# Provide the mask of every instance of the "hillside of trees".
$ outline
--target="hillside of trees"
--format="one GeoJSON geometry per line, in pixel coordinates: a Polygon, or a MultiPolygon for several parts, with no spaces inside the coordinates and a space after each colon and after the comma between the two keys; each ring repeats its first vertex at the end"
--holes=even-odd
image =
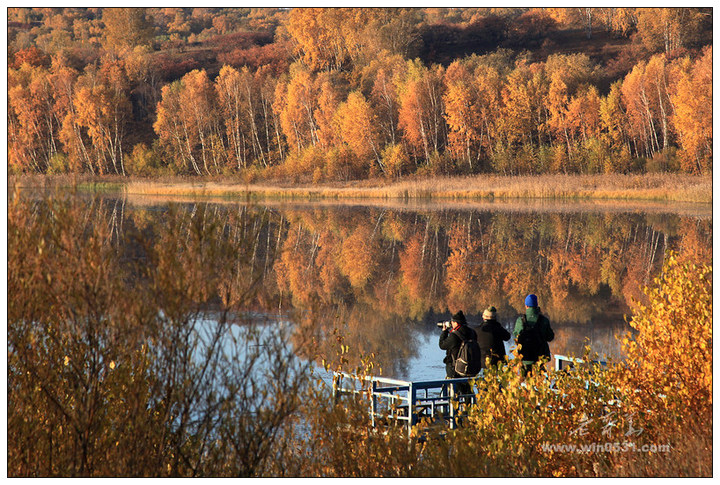
{"type": "Polygon", "coordinates": [[[10,173],[231,176],[304,182],[443,174],[620,173],[666,171],[707,174],[712,172],[712,8],[464,8],[310,9],[204,8],[8,8],[8,161],[10,173]]]}

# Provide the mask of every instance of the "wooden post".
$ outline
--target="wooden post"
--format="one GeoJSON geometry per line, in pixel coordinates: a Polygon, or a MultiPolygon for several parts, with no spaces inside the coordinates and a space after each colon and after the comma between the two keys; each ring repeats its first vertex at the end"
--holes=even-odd
{"type": "Polygon", "coordinates": [[[376,425],[377,399],[375,392],[377,387],[377,383],[374,379],[372,382],[371,395],[371,423],[374,428],[376,425]]]}
{"type": "Polygon", "coordinates": [[[333,377],[333,386],[332,393],[334,401],[334,404],[337,405],[339,400],[340,394],[339,386],[339,382],[341,378],[340,374],[336,373],[335,373],[333,377]]]}
{"type": "Polygon", "coordinates": [[[408,405],[408,438],[411,438],[412,426],[416,424],[416,419],[414,407],[416,399],[416,395],[417,391],[411,382],[408,389],[408,396],[409,400],[408,405]]]}
{"type": "Polygon", "coordinates": [[[455,406],[452,404],[455,399],[455,391],[454,386],[451,382],[449,385],[449,403],[450,425],[450,429],[455,429],[455,406]]]}

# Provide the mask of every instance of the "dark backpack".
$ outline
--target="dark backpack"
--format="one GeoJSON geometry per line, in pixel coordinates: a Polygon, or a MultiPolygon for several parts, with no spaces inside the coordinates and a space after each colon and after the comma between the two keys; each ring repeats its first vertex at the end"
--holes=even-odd
{"type": "Polygon", "coordinates": [[[522,315],[523,326],[523,330],[518,334],[517,341],[521,347],[519,351],[522,356],[522,360],[529,361],[537,361],[543,353],[544,340],[540,332],[539,320],[534,325],[529,326],[525,315],[522,315]]]}
{"type": "Polygon", "coordinates": [[[472,377],[478,374],[482,367],[482,352],[476,339],[463,339],[460,334],[456,332],[457,336],[463,340],[454,363],[454,369],[456,373],[462,377],[472,377]]]}

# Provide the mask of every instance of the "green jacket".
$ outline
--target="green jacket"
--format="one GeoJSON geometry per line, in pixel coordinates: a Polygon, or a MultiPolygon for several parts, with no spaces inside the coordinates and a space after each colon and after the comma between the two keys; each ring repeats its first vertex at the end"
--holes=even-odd
{"type": "MultiPolygon", "coordinates": [[[[526,313],[525,317],[529,326],[539,325],[540,334],[543,338],[544,342],[544,347],[540,353],[550,359],[550,352],[548,343],[554,339],[554,333],[550,325],[549,319],[544,315],[541,314],[538,307],[526,308],[526,313]]],[[[522,316],[517,318],[513,334],[515,341],[524,327],[522,316]]],[[[531,364],[535,361],[529,360],[522,360],[523,364],[531,364]]]]}

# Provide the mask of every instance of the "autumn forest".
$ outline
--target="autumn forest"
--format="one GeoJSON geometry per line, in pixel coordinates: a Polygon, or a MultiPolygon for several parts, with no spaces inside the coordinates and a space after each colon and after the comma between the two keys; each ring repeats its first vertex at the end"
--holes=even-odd
{"type": "Polygon", "coordinates": [[[7,8],[7,472],[11,477],[545,477],[712,476],[712,66],[713,8],[7,8]],[[470,379],[474,396],[439,395],[427,404],[444,412],[416,420],[420,385],[407,383],[407,401],[384,395],[368,376],[444,385],[453,356],[441,344],[438,324],[461,309],[474,327],[492,305],[499,325],[513,331],[531,292],[552,325],[551,361],[526,371],[520,339],[504,340],[508,358],[470,379]],[[558,448],[611,442],[633,445],[624,452],[604,449],[565,454],[558,448]],[[338,395],[340,372],[359,378],[364,388],[338,395]]]}
{"type": "Polygon", "coordinates": [[[149,8],[9,8],[8,15],[8,161],[10,174],[76,174],[154,177],[172,175],[203,176],[237,176],[247,180],[267,179],[301,182],[338,181],[415,175],[678,172],[708,175],[712,170],[712,8],[379,8],[369,9],[149,8]]]}

